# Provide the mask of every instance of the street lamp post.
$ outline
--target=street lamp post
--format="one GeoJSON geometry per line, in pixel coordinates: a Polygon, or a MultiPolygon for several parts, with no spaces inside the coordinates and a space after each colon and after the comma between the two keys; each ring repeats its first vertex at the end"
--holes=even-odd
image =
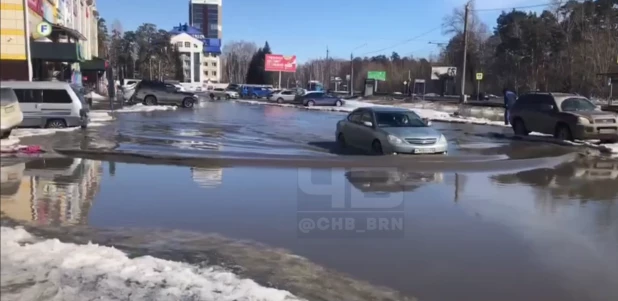
{"type": "Polygon", "coordinates": [[[349,88],[350,96],[353,96],[354,94],[354,60],[353,51],[354,51],[367,45],[367,43],[365,43],[363,44],[358,46],[352,50],[350,57],[350,65],[351,65],[350,69],[350,73],[349,88]]]}

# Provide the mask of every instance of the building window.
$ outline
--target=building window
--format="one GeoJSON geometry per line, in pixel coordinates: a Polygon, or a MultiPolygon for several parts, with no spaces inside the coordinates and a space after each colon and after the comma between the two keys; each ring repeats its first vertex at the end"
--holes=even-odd
{"type": "Polygon", "coordinates": [[[212,62],[212,66],[215,67],[217,66],[217,63],[216,62],[212,62]]]}
{"type": "Polygon", "coordinates": [[[204,71],[204,75],[207,76],[208,76],[208,71],[204,71]]]}
{"type": "Polygon", "coordinates": [[[189,42],[184,42],[184,46],[189,48],[190,46],[191,48],[191,43],[189,42]]]}
{"type": "Polygon", "coordinates": [[[196,44],[194,44],[194,48],[198,48],[199,46],[196,44]]]}
{"type": "Polygon", "coordinates": [[[181,48],[183,44],[181,43],[183,42],[177,42],[176,45],[178,48],[181,48]]]}
{"type": "Polygon", "coordinates": [[[217,76],[217,72],[216,71],[212,71],[213,76],[217,76]]]}

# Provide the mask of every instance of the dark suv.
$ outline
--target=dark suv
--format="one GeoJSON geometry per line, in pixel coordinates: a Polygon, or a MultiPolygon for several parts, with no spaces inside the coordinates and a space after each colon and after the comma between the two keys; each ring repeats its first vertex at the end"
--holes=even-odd
{"type": "Polygon", "coordinates": [[[175,105],[187,108],[192,108],[198,101],[198,96],[193,93],[181,91],[180,88],[173,84],[164,82],[143,80],[136,85],[136,90],[132,97],[133,102],[141,102],[145,105],[175,105]]]}
{"type": "Polygon", "coordinates": [[[531,132],[537,132],[545,134],[551,134],[558,139],[567,140],[584,140],[593,139],[611,143],[618,141],[618,117],[616,113],[601,111],[589,100],[582,96],[564,93],[532,92],[520,96],[510,110],[510,121],[516,135],[527,135],[531,132]]]}

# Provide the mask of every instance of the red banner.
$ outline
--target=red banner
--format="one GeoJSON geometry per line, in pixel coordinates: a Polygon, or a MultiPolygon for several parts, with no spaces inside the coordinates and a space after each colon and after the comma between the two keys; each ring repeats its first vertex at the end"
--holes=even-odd
{"type": "Polygon", "coordinates": [[[297,64],[296,60],[296,56],[271,55],[267,54],[265,58],[265,71],[286,72],[296,72],[297,64]]]}
{"type": "Polygon", "coordinates": [[[28,7],[36,13],[41,16],[43,16],[44,12],[43,11],[43,1],[45,0],[28,0],[28,7]]]}

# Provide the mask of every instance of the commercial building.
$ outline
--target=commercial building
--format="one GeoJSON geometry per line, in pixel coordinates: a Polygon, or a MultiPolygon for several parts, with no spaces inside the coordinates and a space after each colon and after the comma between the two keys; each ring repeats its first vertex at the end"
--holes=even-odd
{"type": "Polygon", "coordinates": [[[202,32],[206,38],[213,39],[222,39],[222,0],[190,0],[189,7],[189,25],[196,28],[202,32]]]}
{"type": "Polygon", "coordinates": [[[173,38],[179,35],[185,34],[201,42],[203,55],[200,60],[203,66],[200,68],[201,76],[201,81],[204,86],[210,83],[219,83],[221,78],[221,63],[220,59],[221,49],[221,40],[217,38],[207,38],[198,28],[185,24],[179,24],[179,26],[174,27],[170,32],[173,38]]]}
{"type": "Polygon", "coordinates": [[[189,0],[189,26],[197,30],[202,37],[197,37],[204,41],[204,78],[206,82],[216,83],[220,82],[221,76],[221,61],[220,57],[221,51],[222,27],[222,0],[189,0]]]}
{"type": "Polygon", "coordinates": [[[185,32],[182,32],[171,36],[171,43],[176,46],[180,53],[183,66],[183,78],[182,83],[190,84],[191,87],[195,86],[195,89],[202,86],[203,80],[202,80],[204,72],[204,65],[202,62],[204,58],[203,45],[202,41],[193,37],[185,32]]]}
{"type": "Polygon", "coordinates": [[[82,84],[82,72],[90,68],[97,72],[105,66],[104,61],[95,58],[98,54],[97,19],[96,0],[27,0],[27,8],[22,0],[2,0],[1,4],[2,13],[0,23],[2,27],[1,35],[2,45],[2,70],[1,79],[6,80],[47,80],[53,77],[62,80],[71,81],[78,84],[82,84]],[[32,69],[30,70],[29,61],[32,69]]]}

